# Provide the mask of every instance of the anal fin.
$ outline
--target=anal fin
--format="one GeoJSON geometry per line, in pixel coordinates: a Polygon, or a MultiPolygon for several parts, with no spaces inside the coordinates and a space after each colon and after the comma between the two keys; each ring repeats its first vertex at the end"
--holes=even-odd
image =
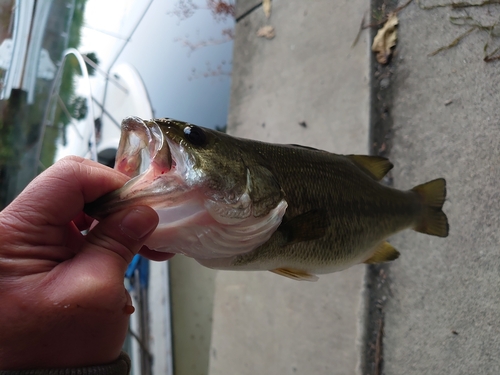
{"type": "Polygon", "coordinates": [[[314,275],[312,275],[304,271],[300,270],[293,269],[287,268],[276,268],[278,269],[271,270],[269,271],[279,275],[283,276],[299,281],[307,281],[314,282],[318,280],[318,276],[314,275]]]}
{"type": "Polygon", "coordinates": [[[392,245],[385,241],[378,245],[375,251],[372,256],[368,259],[363,262],[366,264],[373,264],[386,262],[391,261],[397,259],[400,255],[399,251],[395,249],[392,245]]]}

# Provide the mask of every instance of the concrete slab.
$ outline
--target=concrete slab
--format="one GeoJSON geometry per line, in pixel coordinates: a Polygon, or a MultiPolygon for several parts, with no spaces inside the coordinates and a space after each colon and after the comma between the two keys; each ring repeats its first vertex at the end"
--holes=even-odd
{"type": "Polygon", "coordinates": [[[210,347],[212,327],[212,317],[215,288],[215,276],[217,271],[203,267],[193,259],[182,256],[177,256],[169,260],[172,322],[173,340],[174,367],[176,375],[203,375],[208,373],[210,347]]]}
{"type": "MultiPolygon", "coordinates": [[[[414,3],[399,14],[400,24],[394,74],[391,78],[395,98],[391,112],[394,118],[394,146],[390,156],[395,165],[394,182],[397,188],[408,188],[436,177],[446,177],[448,184],[448,202],[444,205],[451,227],[449,239],[441,239],[407,231],[391,241],[402,253],[402,258],[390,265],[393,297],[387,296],[384,349],[384,370],[386,375],[413,374],[500,374],[500,291],[499,286],[500,264],[500,194],[498,189],[500,150],[499,62],[487,64],[482,60],[484,44],[488,37],[487,33],[474,32],[453,48],[429,58],[429,53],[449,43],[468,29],[450,25],[449,15],[464,14],[448,9],[423,11],[414,3]]],[[[497,20],[500,16],[500,7],[485,7],[467,12],[483,12],[482,16],[497,20]]]]}
{"type": "MultiPolygon", "coordinates": [[[[295,0],[281,1],[275,0],[269,21],[258,9],[237,23],[234,50],[231,102],[227,131],[233,135],[280,143],[298,143],[342,153],[368,153],[369,82],[368,77],[368,42],[362,38],[355,48],[351,48],[363,16],[369,9],[369,2],[365,0],[335,1],[325,0],[310,2],[295,0]],[[264,25],[275,26],[276,36],[272,41],[256,37],[257,30],[264,25]]],[[[216,277],[210,370],[210,374],[355,374],[359,358],[359,315],[362,310],[362,289],[365,267],[359,266],[341,273],[322,276],[317,283],[295,282],[267,272],[219,272],[216,277]]]]}
{"type": "Polygon", "coordinates": [[[209,374],[355,374],[358,361],[358,316],[361,305],[360,291],[363,283],[364,267],[358,266],[341,273],[322,276],[317,283],[297,282],[266,272],[218,272],[216,279],[216,288],[209,374]]]}

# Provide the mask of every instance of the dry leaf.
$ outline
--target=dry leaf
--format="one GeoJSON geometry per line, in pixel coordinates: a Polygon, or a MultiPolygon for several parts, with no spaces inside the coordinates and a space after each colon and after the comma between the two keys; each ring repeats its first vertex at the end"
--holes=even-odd
{"type": "Polygon", "coordinates": [[[392,52],[391,48],[395,46],[397,38],[396,31],[396,27],[399,21],[395,13],[391,13],[383,27],[378,31],[374,39],[372,47],[372,51],[377,52],[376,58],[378,62],[382,64],[386,64],[392,52]]]}
{"type": "Polygon", "coordinates": [[[275,37],[275,32],[274,27],[270,26],[262,26],[257,32],[257,36],[262,37],[264,37],[268,39],[271,39],[275,37]]]}
{"type": "Polygon", "coordinates": [[[262,3],[263,9],[266,17],[269,18],[271,14],[271,0],[263,0],[262,3]]]}

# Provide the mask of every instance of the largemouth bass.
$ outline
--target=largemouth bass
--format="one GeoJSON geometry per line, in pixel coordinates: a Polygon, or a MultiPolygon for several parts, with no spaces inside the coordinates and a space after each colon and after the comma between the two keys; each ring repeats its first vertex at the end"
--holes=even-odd
{"type": "Polygon", "coordinates": [[[448,236],[448,220],[442,209],[446,195],[445,179],[436,179],[405,192],[385,186],[379,182],[393,166],[386,158],[375,156],[339,155],[303,146],[272,144],[233,137],[223,133],[170,119],[141,120],[135,116],[122,121],[122,134],[114,168],[132,177],[123,187],[102,197],[85,208],[88,215],[100,219],[128,205],[148,205],[157,211],[161,223],[145,244],[152,250],[184,254],[211,268],[234,270],[267,270],[298,280],[316,280],[318,275],[342,270],[356,264],[385,262],[397,259],[400,253],[386,241],[387,237],[406,229],[442,237],[448,236]]]}

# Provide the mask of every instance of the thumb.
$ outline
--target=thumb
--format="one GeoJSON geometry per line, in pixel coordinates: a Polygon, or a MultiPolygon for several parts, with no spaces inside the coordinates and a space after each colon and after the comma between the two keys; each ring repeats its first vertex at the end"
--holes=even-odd
{"type": "Polygon", "coordinates": [[[62,262],[59,266],[54,268],[54,272],[61,277],[61,282],[55,283],[51,295],[55,301],[63,301],[68,305],[83,306],[88,308],[93,307],[97,311],[108,310],[125,305],[130,305],[130,298],[124,289],[123,278],[127,267],[135,254],[139,252],[145,241],[157,226],[159,219],[157,214],[152,208],[145,206],[137,206],[128,208],[113,214],[100,221],[85,237],[85,242],[78,253],[67,262],[62,262]],[[72,269],[69,273],[68,268],[72,269]]]}
{"type": "Polygon", "coordinates": [[[125,262],[125,267],[129,264],[134,255],[138,253],[145,241],[154,230],[158,224],[159,220],[157,213],[151,208],[147,206],[136,206],[113,214],[100,221],[89,233],[86,237],[86,241],[90,245],[113,252],[120,256],[125,262]]]}

